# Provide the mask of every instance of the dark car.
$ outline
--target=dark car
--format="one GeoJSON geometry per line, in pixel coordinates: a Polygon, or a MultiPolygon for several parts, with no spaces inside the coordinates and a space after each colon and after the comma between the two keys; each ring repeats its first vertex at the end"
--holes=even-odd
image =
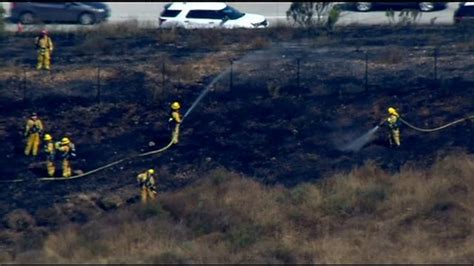
{"type": "Polygon", "coordinates": [[[402,9],[406,8],[409,9],[418,9],[424,12],[427,12],[446,8],[446,2],[352,2],[350,3],[354,8],[354,9],[358,11],[365,12],[373,10],[393,8],[402,9]]]}
{"type": "Polygon", "coordinates": [[[24,24],[31,24],[39,22],[56,22],[79,23],[85,25],[97,23],[107,20],[110,15],[110,9],[106,4],[99,2],[17,2],[11,4],[10,13],[11,15],[10,19],[14,22],[20,22],[24,24]]]}
{"type": "Polygon", "coordinates": [[[474,2],[462,2],[464,3],[460,3],[458,9],[455,11],[454,16],[454,20],[455,24],[466,23],[470,23],[474,24],[474,2]]]}

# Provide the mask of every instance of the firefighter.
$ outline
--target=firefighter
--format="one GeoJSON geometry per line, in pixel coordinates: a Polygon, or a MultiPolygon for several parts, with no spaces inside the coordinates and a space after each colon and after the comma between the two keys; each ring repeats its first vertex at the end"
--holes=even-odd
{"type": "Polygon", "coordinates": [[[399,117],[400,117],[396,109],[392,107],[391,106],[388,110],[389,117],[382,121],[380,125],[387,125],[389,129],[389,143],[391,147],[400,147],[400,128],[399,130],[400,124],[399,117]]]}
{"type": "Polygon", "coordinates": [[[50,134],[45,134],[44,137],[45,145],[44,143],[43,149],[46,159],[47,172],[49,176],[54,176],[55,172],[54,155],[55,157],[55,148],[52,137],[50,134]]]}
{"type": "Polygon", "coordinates": [[[27,143],[24,152],[26,156],[29,156],[30,152],[31,152],[33,156],[37,156],[40,143],[40,137],[43,133],[43,123],[38,117],[36,113],[32,113],[30,118],[28,119],[26,123],[24,135],[27,139],[27,143]]]}
{"type": "Polygon", "coordinates": [[[72,174],[71,164],[71,160],[76,157],[75,150],[75,146],[67,137],[63,137],[61,141],[56,143],[56,150],[60,152],[60,156],[62,160],[62,176],[65,177],[70,177],[72,174]]]}
{"type": "Polygon", "coordinates": [[[155,181],[154,174],[155,173],[154,169],[148,169],[148,170],[144,172],[137,175],[137,179],[138,183],[141,188],[141,202],[143,203],[147,203],[148,199],[148,198],[152,200],[155,199],[156,191],[155,181]]]}
{"type": "Polygon", "coordinates": [[[35,44],[36,48],[38,51],[38,56],[37,60],[38,60],[36,68],[37,69],[39,70],[43,68],[43,69],[50,70],[50,66],[51,56],[53,49],[53,43],[46,30],[42,30],[40,34],[36,39],[35,44]]]}
{"type": "Polygon", "coordinates": [[[169,119],[170,124],[171,122],[172,136],[172,140],[173,144],[177,144],[179,140],[179,130],[180,124],[182,121],[181,114],[179,113],[180,107],[180,106],[179,102],[174,102],[171,104],[172,114],[171,112],[171,116],[169,119]]]}

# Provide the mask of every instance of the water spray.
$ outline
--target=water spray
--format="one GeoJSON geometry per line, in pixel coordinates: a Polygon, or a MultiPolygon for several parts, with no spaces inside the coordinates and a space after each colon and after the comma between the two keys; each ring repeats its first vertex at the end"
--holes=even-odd
{"type": "MultiPolygon", "coordinates": [[[[196,99],[191,106],[185,113],[182,120],[184,121],[184,120],[194,109],[197,105],[206,95],[212,86],[220,80],[225,76],[231,71],[231,66],[229,66],[222,72],[211,81],[209,85],[207,85],[196,99]]],[[[231,61],[234,65],[238,67],[238,63],[241,63],[245,61],[249,58],[251,58],[255,59],[257,53],[261,52],[263,51],[255,51],[245,55],[245,56],[240,59],[236,61],[231,61]]],[[[265,57],[265,53],[260,55],[261,56],[265,57]]],[[[272,50],[268,51],[272,53],[272,50]]]]}
{"type": "Polygon", "coordinates": [[[356,152],[358,151],[373,139],[373,137],[380,127],[380,125],[378,125],[373,128],[358,138],[347,145],[341,150],[345,151],[349,151],[356,152]]]}
{"type": "Polygon", "coordinates": [[[185,113],[182,120],[184,121],[184,120],[193,110],[197,105],[204,97],[212,86],[218,81],[225,75],[230,71],[230,67],[229,67],[212,80],[210,84],[207,86],[205,88],[196,99],[191,106],[185,113]]]}

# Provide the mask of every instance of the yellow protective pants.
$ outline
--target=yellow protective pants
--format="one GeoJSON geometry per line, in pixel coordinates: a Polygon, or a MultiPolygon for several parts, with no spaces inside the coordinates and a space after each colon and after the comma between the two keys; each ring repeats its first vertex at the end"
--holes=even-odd
{"type": "Polygon", "coordinates": [[[399,147],[401,143],[400,142],[400,130],[398,129],[392,129],[390,133],[389,140],[390,142],[390,146],[394,146],[399,147]]]}
{"type": "Polygon", "coordinates": [[[70,177],[72,173],[70,161],[66,159],[63,159],[62,166],[63,177],[70,177]]]}
{"type": "Polygon", "coordinates": [[[172,134],[172,140],[173,144],[177,144],[179,140],[179,132],[180,124],[176,124],[174,130],[172,134]]]}
{"type": "Polygon", "coordinates": [[[47,171],[49,176],[54,176],[55,172],[55,165],[53,161],[47,160],[46,165],[47,167],[47,171]]]}
{"type": "Polygon", "coordinates": [[[151,200],[155,199],[155,192],[152,190],[146,187],[142,187],[141,196],[141,202],[143,203],[147,203],[149,198],[151,200]]]}
{"type": "Polygon", "coordinates": [[[37,64],[36,69],[42,69],[44,66],[44,69],[49,70],[50,70],[50,53],[48,49],[47,51],[43,53],[40,52],[39,51],[37,60],[38,60],[37,64]]]}
{"type": "Polygon", "coordinates": [[[27,157],[30,153],[31,152],[33,156],[37,156],[40,143],[40,137],[39,133],[33,133],[28,136],[27,143],[24,152],[27,157]]]}

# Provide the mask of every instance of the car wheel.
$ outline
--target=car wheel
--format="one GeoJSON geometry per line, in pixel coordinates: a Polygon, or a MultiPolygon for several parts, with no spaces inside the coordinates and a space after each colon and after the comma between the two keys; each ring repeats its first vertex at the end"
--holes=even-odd
{"type": "Polygon", "coordinates": [[[29,12],[25,12],[20,15],[19,20],[22,24],[33,24],[35,20],[35,17],[33,13],[29,12]]]}
{"type": "Polygon", "coordinates": [[[356,2],[356,5],[355,6],[357,11],[365,12],[371,10],[372,6],[372,3],[368,2],[356,2]]]}
{"type": "Polygon", "coordinates": [[[93,14],[89,13],[84,13],[80,15],[78,19],[78,22],[83,25],[90,25],[95,23],[95,18],[93,14]]]}
{"type": "Polygon", "coordinates": [[[434,10],[434,3],[432,2],[420,2],[419,5],[419,9],[424,12],[428,12],[434,10]]]}

